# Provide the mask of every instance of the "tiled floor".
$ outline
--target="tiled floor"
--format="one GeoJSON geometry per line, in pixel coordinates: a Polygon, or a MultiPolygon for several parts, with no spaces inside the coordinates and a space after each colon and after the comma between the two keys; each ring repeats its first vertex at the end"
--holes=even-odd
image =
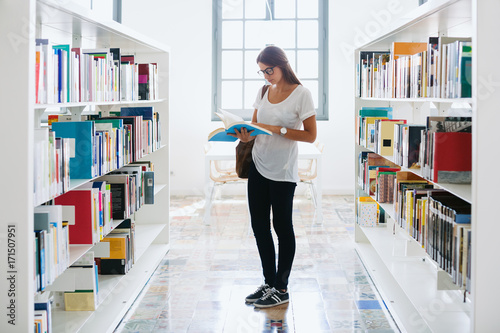
{"type": "Polygon", "coordinates": [[[353,198],[344,196],[323,196],[324,223],[320,225],[312,223],[314,216],[314,206],[306,197],[296,196],[294,203],[294,224],[297,241],[297,249],[289,287],[291,300],[288,304],[264,310],[257,310],[251,305],[245,304],[244,298],[262,283],[260,264],[254,238],[248,227],[249,220],[245,197],[225,197],[214,202],[212,213],[212,226],[203,225],[203,197],[172,197],[171,202],[171,248],[146,287],[118,328],[116,332],[226,332],[230,333],[277,332],[368,332],[372,333],[399,332],[381,300],[354,249],[353,234],[354,225],[353,198]]]}

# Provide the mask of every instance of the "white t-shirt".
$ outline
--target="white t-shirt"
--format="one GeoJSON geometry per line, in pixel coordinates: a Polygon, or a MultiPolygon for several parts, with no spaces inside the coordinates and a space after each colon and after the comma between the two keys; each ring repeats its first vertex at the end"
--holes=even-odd
{"type": "MultiPolygon", "coordinates": [[[[270,180],[279,181],[298,182],[298,146],[297,141],[287,139],[278,134],[271,135],[257,135],[252,152],[253,160],[257,169],[261,175],[270,180]]],[[[268,99],[269,88],[262,99],[262,90],[260,90],[253,105],[257,112],[257,122],[265,124],[300,130],[304,120],[316,114],[311,94],[309,90],[301,85],[298,85],[284,101],[274,104],[270,103],[268,99]]]]}

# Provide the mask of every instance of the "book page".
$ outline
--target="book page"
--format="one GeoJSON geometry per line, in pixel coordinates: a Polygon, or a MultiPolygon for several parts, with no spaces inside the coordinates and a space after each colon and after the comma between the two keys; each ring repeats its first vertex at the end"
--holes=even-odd
{"type": "Polygon", "coordinates": [[[232,126],[230,125],[237,123],[244,122],[244,119],[239,116],[236,115],[224,110],[220,109],[218,110],[220,111],[215,113],[223,122],[226,129],[230,127],[232,126]]]}

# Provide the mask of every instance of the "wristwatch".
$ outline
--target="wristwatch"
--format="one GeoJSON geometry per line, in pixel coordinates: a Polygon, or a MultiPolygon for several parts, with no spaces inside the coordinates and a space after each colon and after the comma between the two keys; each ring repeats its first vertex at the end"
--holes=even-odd
{"type": "Polygon", "coordinates": [[[287,128],[283,127],[281,127],[280,131],[280,135],[283,136],[285,136],[287,133],[287,128]]]}

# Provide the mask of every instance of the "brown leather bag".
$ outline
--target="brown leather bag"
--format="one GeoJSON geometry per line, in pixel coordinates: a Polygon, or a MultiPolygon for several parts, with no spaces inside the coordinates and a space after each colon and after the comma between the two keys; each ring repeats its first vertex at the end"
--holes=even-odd
{"type": "MultiPolygon", "coordinates": [[[[248,178],[249,169],[252,162],[252,150],[254,143],[255,139],[248,142],[239,142],[236,148],[236,172],[239,178],[248,178]]],[[[263,98],[265,93],[270,85],[264,85],[262,89],[262,94],[261,98],[263,98]]]]}

